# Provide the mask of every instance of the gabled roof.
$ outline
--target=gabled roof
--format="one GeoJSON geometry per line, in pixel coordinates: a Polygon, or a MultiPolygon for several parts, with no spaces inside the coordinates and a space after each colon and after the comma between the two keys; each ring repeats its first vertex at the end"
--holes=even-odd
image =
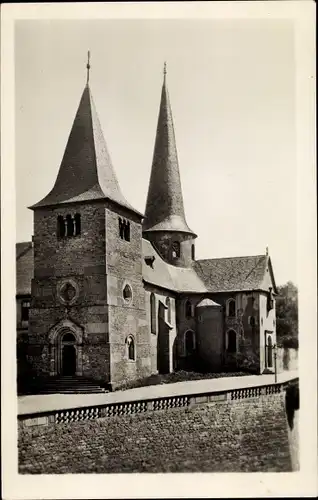
{"type": "Polygon", "coordinates": [[[88,83],[84,89],[68,140],[55,184],[53,188],[47,196],[30,208],[35,208],[65,203],[103,199],[109,199],[140,215],[125,199],[120,189],[103,134],[88,83]]]}
{"type": "Polygon", "coordinates": [[[145,218],[143,222],[143,232],[158,231],[175,231],[188,233],[196,236],[188,226],[185,217],[180,177],[175,135],[172,114],[166,80],[166,76],[164,75],[159,113],[151,173],[145,212],[145,218]]]}
{"type": "Polygon", "coordinates": [[[174,266],[167,263],[162,259],[148,240],[143,239],[142,243],[143,257],[144,255],[142,268],[143,278],[145,282],[179,293],[183,292],[202,293],[207,292],[207,289],[203,282],[193,268],[183,268],[174,266]],[[150,263],[146,264],[146,259],[150,263]]]}
{"type": "Polygon", "coordinates": [[[16,295],[31,295],[31,281],[33,277],[34,270],[33,253],[33,249],[32,242],[25,242],[16,244],[16,295]]]}
{"type": "MultiPolygon", "coordinates": [[[[266,255],[260,255],[256,256],[236,257],[198,260],[194,264],[194,268],[205,284],[209,292],[230,292],[239,291],[262,290],[268,291],[268,287],[265,284],[264,280],[268,268],[271,267],[270,258],[266,255]]],[[[274,292],[277,290],[273,281],[274,292]]]]}

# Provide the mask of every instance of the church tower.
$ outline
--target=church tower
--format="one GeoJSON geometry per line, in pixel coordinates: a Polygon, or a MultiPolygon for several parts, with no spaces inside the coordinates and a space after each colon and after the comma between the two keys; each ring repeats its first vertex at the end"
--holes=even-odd
{"type": "Polygon", "coordinates": [[[166,79],[166,63],[164,69],[164,75],[155,143],[150,181],[146,205],[145,218],[143,222],[143,236],[151,242],[164,260],[171,264],[181,267],[190,267],[195,257],[195,248],[194,241],[197,236],[188,226],[185,217],[176,144],[172,114],[166,79]]]}
{"type": "Polygon", "coordinates": [[[30,208],[34,211],[34,278],[32,282],[32,296],[29,327],[29,358],[38,375],[86,377],[115,387],[120,381],[148,375],[150,370],[148,333],[146,321],[142,275],[142,215],[127,202],[121,191],[110,157],[95,108],[89,84],[90,63],[88,58],[86,83],[71,130],[55,184],[47,196],[30,208]]]}

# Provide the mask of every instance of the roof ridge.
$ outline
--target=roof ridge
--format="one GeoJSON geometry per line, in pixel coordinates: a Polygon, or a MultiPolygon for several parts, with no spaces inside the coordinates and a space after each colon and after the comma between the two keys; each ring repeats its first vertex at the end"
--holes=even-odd
{"type": "Polygon", "coordinates": [[[249,258],[254,257],[252,258],[261,257],[266,257],[266,255],[264,254],[261,254],[257,255],[245,255],[241,256],[225,257],[219,257],[200,259],[196,259],[195,263],[196,262],[201,262],[215,260],[221,260],[232,259],[249,258]]]}

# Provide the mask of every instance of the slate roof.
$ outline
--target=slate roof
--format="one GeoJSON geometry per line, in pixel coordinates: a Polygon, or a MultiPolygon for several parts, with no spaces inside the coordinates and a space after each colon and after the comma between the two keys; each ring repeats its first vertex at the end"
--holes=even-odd
{"type": "Polygon", "coordinates": [[[33,249],[32,242],[25,242],[16,244],[16,295],[31,295],[31,280],[33,277],[34,268],[33,257],[33,249]]]}
{"type": "Polygon", "coordinates": [[[84,89],[68,140],[55,184],[53,188],[47,196],[30,208],[35,208],[63,203],[104,199],[109,199],[140,215],[125,199],[120,189],[103,134],[88,83],[84,89]]]}
{"type": "MultiPolygon", "coordinates": [[[[142,239],[142,246],[143,255],[142,264],[143,278],[145,282],[179,293],[209,293],[260,290],[269,291],[263,284],[264,277],[267,266],[271,267],[270,259],[267,255],[200,260],[195,262],[192,268],[183,268],[170,265],[163,260],[148,240],[142,239]]],[[[16,244],[16,295],[31,295],[31,281],[34,272],[33,255],[33,247],[31,241],[16,244]]],[[[199,305],[219,305],[209,299],[204,299],[199,305]]],[[[276,288],[274,282],[274,293],[276,288]]]]}
{"type": "Polygon", "coordinates": [[[205,284],[209,292],[226,292],[256,290],[262,290],[264,277],[269,260],[269,257],[265,255],[260,255],[256,256],[236,257],[198,260],[194,264],[194,268],[205,284]]]}
{"type": "Polygon", "coordinates": [[[207,289],[203,282],[192,268],[183,268],[174,266],[167,263],[162,259],[148,240],[143,239],[142,243],[143,257],[143,267],[142,269],[144,281],[157,286],[176,292],[187,292],[202,293],[207,292],[207,289]],[[151,265],[149,265],[145,262],[145,258],[155,257],[151,265]]]}
{"type": "Polygon", "coordinates": [[[188,226],[185,217],[176,144],[172,114],[166,80],[164,76],[157,127],[152,166],[145,213],[145,218],[143,222],[143,231],[178,231],[188,233],[196,236],[188,226]]]}

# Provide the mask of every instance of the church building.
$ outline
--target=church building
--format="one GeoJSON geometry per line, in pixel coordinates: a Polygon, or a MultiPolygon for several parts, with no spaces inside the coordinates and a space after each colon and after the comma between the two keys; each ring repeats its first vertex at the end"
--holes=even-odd
{"type": "Polygon", "coordinates": [[[64,377],[83,378],[112,389],[119,387],[126,382],[158,373],[169,373],[180,370],[209,372],[246,369],[259,374],[273,372],[273,348],[276,343],[275,304],[276,287],[269,254],[244,257],[196,259],[196,234],[186,223],[175,135],[165,69],[147,200],[144,215],[136,210],[122,194],[103,134],[90,89],[88,62],[87,69],[87,82],[83,91],[54,186],[42,200],[32,206],[34,221],[32,242],[17,243],[17,326],[18,358],[22,356],[38,377],[60,380],[64,377]]]}

